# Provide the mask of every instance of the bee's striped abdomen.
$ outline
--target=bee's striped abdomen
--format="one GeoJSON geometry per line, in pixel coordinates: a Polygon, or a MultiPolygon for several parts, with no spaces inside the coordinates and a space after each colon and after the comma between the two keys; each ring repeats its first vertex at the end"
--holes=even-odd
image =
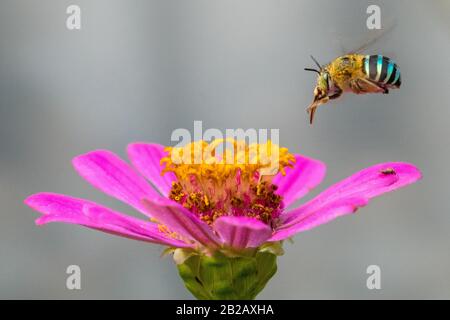
{"type": "Polygon", "coordinates": [[[363,59],[363,71],[369,79],[377,83],[384,84],[391,87],[400,87],[401,83],[401,78],[400,71],[396,63],[389,58],[381,55],[366,55],[363,59]]]}

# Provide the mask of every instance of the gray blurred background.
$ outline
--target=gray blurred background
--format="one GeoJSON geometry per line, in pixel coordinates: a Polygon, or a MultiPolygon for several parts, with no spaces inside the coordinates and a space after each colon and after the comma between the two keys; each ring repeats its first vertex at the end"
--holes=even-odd
{"type": "Polygon", "coordinates": [[[191,297],[179,279],[171,257],[159,258],[162,248],[105,234],[76,226],[59,224],[36,227],[33,220],[39,215],[21,203],[30,193],[52,191],[90,199],[130,214],[137,214],[128,207],[92,188],[71,169],[71,158],[78,154],[100,148],[109,149],[123,156],[128,142],[147,141],[170,144],[170,133],[177,128],[193,129],[193,120],[202,120],[205,128],[279,128],[282,144],[295,151],[323,160],[328,166],[327,179],[313,194],[360,169],[382,161],[405,161],[414,163],[423,170],[424,179],[416,184],[375,200],[356,215],[346,217],[297,236],[293,245],[285,244],[286,254],[279,259],[279,271],[259,297],[265,299],[354,298],[371,299],[388,298],[450,298],[450,150],[449,146],[450,122],[450,1],[310,1],[290,0],[84,1],[37,1],[1,0],[0,8],[0,298],[64,299],[97,298],[180,299],[191,297]],[[366,9],[369,4],[381,5],[383,26],[395,22],[397,27],[364,52],[385,54],[395,59],[402,70],[402,88],[389,95],[346,96],[318,110],[315,126],[309,126],[305,109],[311,100],[316,75],[303,71],[303,67],[312,66],[311,53],[324,64],[341,54],[343,46],[352,50],[373,35],[366,27],[366,9]],[[65,28],[66,9],[69,4],[79,4],[82,11],[82,30],[70,31],[65,28]],[[67,265],[80,265],[82,274],[82,290],[68,291],[65,286],[67,265]],[[366,268],[373,264],[381,266],[381,290],[368,290],[366,268]]]}

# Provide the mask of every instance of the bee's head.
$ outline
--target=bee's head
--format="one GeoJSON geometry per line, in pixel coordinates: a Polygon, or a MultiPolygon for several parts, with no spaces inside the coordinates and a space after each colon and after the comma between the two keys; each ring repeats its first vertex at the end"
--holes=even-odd
{"type": "Polygon", "coordinates": [[[319,73],[316,86],[314,90],[314,101],[319,101],[327,97],[328,96],[329,86],[329,76],[328,72],[324,71],[323,71],[319,73]]]}
{"type": "Polygon", "coordinates": [[[321,66],[313,56],[311,56],[311,57],[318,67],[320,69],[306,68],[304,70],[311,71],[318,73],[317,81],[316,86],[314,90],[314,102],[319,101],[327,97],[328,96],[329,86],[329,79],[330,79],[328,71],[321,66]]]}

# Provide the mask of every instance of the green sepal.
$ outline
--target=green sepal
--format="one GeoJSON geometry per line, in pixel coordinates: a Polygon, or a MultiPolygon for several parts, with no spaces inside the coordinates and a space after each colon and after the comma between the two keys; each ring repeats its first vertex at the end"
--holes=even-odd
{"type": "Polygon", "coordinates": [[[259,249],[260,252],[269,252],[277,256],[280,256],[284,254],[284,250],[282,246],[282,241],[277,241],[279,242],[269,242],[261,246],[259,249]]]}
{"type": "Polygon", "coordinates": [[[198,299],[218,299],[229,300],[246,299],[244,300],[254,299],[276,272],[277,268],[276,262],[277,254],[261,248],[263,250],[253,250],[251,255],[247,252],[243,256],[233,255],[226,255],[222,252],[218,251],[211,255],[207,255],[196,253],[190,250],[180,249],[184,252],[179,252],[175,251],[174,256],[178,253],[178,261],[177,265],[180,275],[184,282],[187,289],[198,299]]]}
{"type": "Polygon", "coordinates": [[[160,256],[161,258],[166,256],[170,254],[174,254],[174,252],[175,252],[177,248],[171,247],[167,247],[169,248],[165,248],[162,252],[160,256]]]}

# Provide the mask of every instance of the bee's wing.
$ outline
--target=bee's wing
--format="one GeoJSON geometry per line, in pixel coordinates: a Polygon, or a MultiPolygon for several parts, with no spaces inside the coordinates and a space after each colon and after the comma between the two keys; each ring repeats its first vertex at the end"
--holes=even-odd
{"type": "MultiPolygon", "coordinates": [[[[346,54],[355,54],[360,53],[375,43],[381,38],[392,31],[396,26],[396,22],[394,21],[392,22],[387,24],[387,27],[382,29],[378,30],[371,31],[372,35],[367,41],[360,46],[352,50],[346,52],[346,54]]],[[[343,48],[342,44],[341,47],[343,48]]]]}

